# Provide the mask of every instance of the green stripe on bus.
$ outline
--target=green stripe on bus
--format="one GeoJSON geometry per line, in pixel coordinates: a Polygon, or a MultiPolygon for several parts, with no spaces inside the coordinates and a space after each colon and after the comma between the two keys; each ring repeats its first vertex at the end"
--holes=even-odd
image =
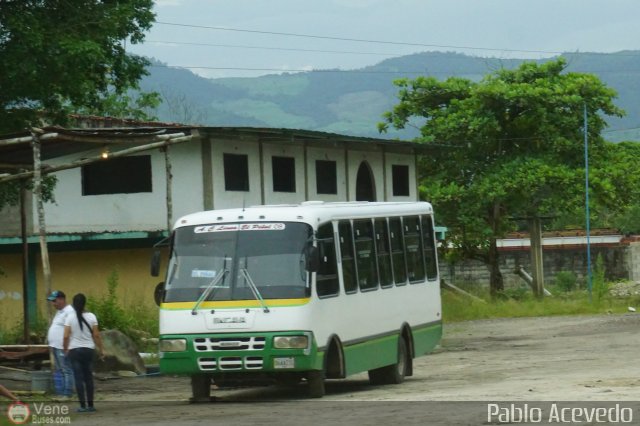
{"type": "MultiPolygon", "coordinates": [[[[350,375],[397,363],[397,356],[398,340],[399,334],[395,333],[356,344],[345,346],[343,349],[345,358],[346,374],[350,375]]],[[[439,321],[438,323],[431,323],[424,326],[412,329],[413,340],[415,356],[420,356],[433,350],[437,345],[441,339],[442,333],[442,325],[439,321]]]]}
{"type": "Polygon", "coordinates": [[[397,358],[398,334],[395,334],[344,347],[343,349],[345,358],[345,367],[347,376],[383,366],[395,363],[397,358]]]}
{"type": "Polygon", "coordinates": [[[429,325],[422,327],[414,328],[412,331],[413,335],[415,356],[419,356],[432,351],[440,341],[442,336],[442,323],[435,324],[429,325]]]}

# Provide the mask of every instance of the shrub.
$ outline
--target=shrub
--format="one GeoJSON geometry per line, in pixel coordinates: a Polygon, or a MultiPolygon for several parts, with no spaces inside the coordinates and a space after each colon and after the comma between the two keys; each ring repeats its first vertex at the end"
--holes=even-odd
{"type": "Polygon", "coordinates": [[[593,277],[592,281],[593,287],[592,293],[595,299],[596,303],[600,303],[605,297],[608,293],[608,284],[605,280],[605,272],[604,263],[601,255],[598,255],[594,269],[593,273],[593,277]]]}
{"type": "Polygon", "coordinates": [[[554,283],[557,288],[561,291],[567,292],[572,291],[576,288],[577,282],[577,278],[576,274],[570,271],[559,271],[555,276],[554,283]]]}
{"type": "Polygon", "coordinates": [[[5,328],[0,328],[0,344],[43,344],[45,341],[48,329],[48,321],[46,317],[39,312],[38,312],[35,323],[30,324],[29,342],[24,342],[24,322],[22,318],[11,327],[5,328]]]}
{"type": "Polygon", "coordinates": [[[142,337],[148,337],[157,336],[158,332],[158,315],[157,310],[149,307],[141,303],[133,303],[129,306],[123,308],[119,303],[117,295],[117,290],[119,283],[119,277],[117,271],[112,271],[107,280],[107,294],[100,298],[89,298],[87,304],[87,309],[96,315],[101,329],[113,329],[118,330],[125,334],[137,343],[140,343],[142,337]]]}

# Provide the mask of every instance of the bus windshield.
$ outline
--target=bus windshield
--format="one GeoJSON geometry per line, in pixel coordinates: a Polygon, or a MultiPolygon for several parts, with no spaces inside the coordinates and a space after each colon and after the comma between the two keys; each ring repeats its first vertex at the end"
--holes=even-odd
{"type": "Polygon", "coordinates": [[[310,297],[310,280],[306,268],[306,247],[311,244],[312,230],[308,224],[292,222],[259,222],[189,226],[176,229],[174,236],[166,283],[165,302],[177,302],[196,301],[206,292],[205,300],[214,301],[237,300],[255,300],[256,296],[252,288],[253,284],[263,299],[297,298],[310,297]]]}

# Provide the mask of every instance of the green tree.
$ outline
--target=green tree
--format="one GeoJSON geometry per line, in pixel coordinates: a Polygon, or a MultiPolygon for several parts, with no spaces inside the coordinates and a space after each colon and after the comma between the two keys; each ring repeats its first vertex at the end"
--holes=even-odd
{"type": "Polygon", "coordinates": [[[421,196],[435,204],[439,222],[449,227],[449,241],[464,257],[482,260],[490,268],[490,292],[494,295],[503,290],[503,279],[499,267],[497,240],[514,227],[513,218],[537,216],[577,210],[584,206],[584,159],[583,108],[587,108],[590,164],[594,172],[590,191],[593,208],[604,206],[615,209],[625,204],[620,189],[624,187],[617,179],[625,180],[624,176],[612,175],[599,168],[612,151],[599,135],[606,124],[603,115],[621,116],[624,112],[612,104],[616,94],[594,75],[564,72],[566,64],[562,58],[542,64],[527,62],[513,70],[501,69],[476,82],[460,78],[450,78],[440,81],[430,77],[398,80],[394,83],[400,87],[398,104],[386,114],[378,129],[383,132],[390,126],[401,129],[408,125],[417,125],[421,132],[420,142],[431,148],[420,162],[421,196]]]}
{"type": "Polygon", "coordinates": [[[138,81],[146,73],[147,59],[126,53],[125,43],[140,43],[153,22],[152,0],[9,0],[0,2],[0,110],[0,134],[22,130],[42,120],[64,125],[68,112],[80,109],[99,111],[106,109],[105,104],[113,103],[113,95],[124,96],[128,90],[137,88],[138,81]]]}
{"type": "MultiPolygon", "coordinates": [[[[64,125],[70,112],[124,116],[141,120],[150,119],[148,111],[158,105],[159,97],[158,93],[143,93],[132,99],[131,91],[137,91],[139,79],[148,72],[144,69],[149,63],[146,59],[126,52],[125,43],[140,43],[153,22],[152,0],[0,0],[0,106],[0,134],[21,131],[44,122],[64,125]]],[[[20,184],[0,184],[0,207],[17,204],[20,184]]],[[[45,199],[51,199],[55,178],[44,178],[45,199]]]]}

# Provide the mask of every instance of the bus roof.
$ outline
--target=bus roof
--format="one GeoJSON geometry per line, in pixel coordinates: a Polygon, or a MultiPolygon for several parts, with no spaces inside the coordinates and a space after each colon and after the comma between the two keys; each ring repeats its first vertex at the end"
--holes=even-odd
{"type": "Polygon", "coordinates": [[[177,220],[174,228],[186,226],[200,225],[217,223],[264,222],[282,221],[287,222],[302,222],[314,225],[332,220],[350,218],[381,217],[393,215],[424,214],[434,213],[431,204],[426,202],[337,202],[307,201],[299,204],[279,205],[260,205],[243,208],[204,211],[184,216],[177,220]]]}

